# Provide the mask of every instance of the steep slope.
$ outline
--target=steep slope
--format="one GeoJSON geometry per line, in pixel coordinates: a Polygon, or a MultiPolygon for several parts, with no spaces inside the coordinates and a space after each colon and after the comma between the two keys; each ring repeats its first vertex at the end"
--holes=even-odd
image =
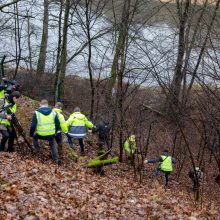
{"type": "MultiPolygon", "coordinates": [[[[181,184],[173,180],[170,187],[166,190],[156,181],[145,174],[142,184],[137,183],[133,170],[130,165],[125,163],[113,165],[105,168],[106,175],[102,177],[93,173],[92,170],[85,168],[84,161],[76,163],[68,159],[67,150],[67,146],[65,146],[65,160],[61,166],[55,165],[47,155],[43,160],[33,155],[23,155],[16,153],[0,153],[0,219],[96,219],[192,219],[220,219],[218,201],[212,201],[207,198],[203,198],[203,205],[194,203],[193,194],[179,185],[181,184]]],[[[20,106],[18,116],[25,127],[28,131],[32,112],[37,107],[38,103],[23,97],[20,101],[20,106]]],[[[95,148],[94,144],[88,148],[87,152],[91,158],[95,148]]],[[[49,154],[47,147],[43,146],[44,154],[49,154]]]]}
{"type": "Polygon", "coordinates": [[[0,216],[1,219],[124,219],[146,219],[146,217],[150,219],[188,219],[185,217],[192,217],[189,219],[219,219],[217,207],[213,202],[209,207],[205,206],[201,209],[193,203],[193,199],[189,197],[186,193],[177,190],[175,185],[165,191],[162,186],[152,184],[152,180],[140,185],[134,181],[132,174],[129,170],[121,171],[120,165],[112,167],[113,171],[104,177],[97,176],[76,164],[68,168],[56,166],[49,161],[44,163],[30,158],[26,159],[22,158],[16,154],[1,153],[0,158],[0,180],[1,185],[0,196],[1,207],[0,216]]]}

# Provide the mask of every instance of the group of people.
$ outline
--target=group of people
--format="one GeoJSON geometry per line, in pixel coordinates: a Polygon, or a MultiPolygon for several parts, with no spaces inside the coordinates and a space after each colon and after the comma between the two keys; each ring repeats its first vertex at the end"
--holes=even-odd
{"type": "MultiPolygon", "coordinates": [[[[88,120],[86,116],[81,112],[79,107],[75,107],[73,112],[66,121],[62,113],[63,109],[63,105],[61,102],[57,102],[54,108],[50,108],[47,100],[42,100],[40,103],[40,107],[34,112],[30,128],[30,135],[33,139],[33,143],[36,155],[40,152],[39,139],[48,141],[52,156],[52,159],[60,165],[62,157],[62,133],[64,133],[67,138],[70,147],[74,149],[73,140],[71,139],[78,139],[80,147],[80,154],[84,156],[85,154],[84,139],[89,128],[89,132],[98,133],[98,142],[99,148],[106,146],[111,153],[111,147],[109,135],[110,131],[110,124],[102,117],[98,125],[94,126],[92,122],[88,120]]],[[[3,79],[0,85],[0,98],[1,102],[0,119],[0,132],[2,136],[0,147],[0,151],[5,151],[6,142],[8,141],[7,151],[12,152],[14,151],[14,141],[16,133],[11,121],[12,119],[12,114],[15,114],[17,109],[17,101],[20,96],[19,85],[14,81],[10,81],[3,79]]],[[[169,176],[173,170],[173,163],[176,163],[176,159],[170,156],[168,150],[164,150],[162,154],[158,158],[144,161],[144,163],[159,163],[159,165],[155,171],[153,176],[158,176],[162,171],[165,176],[165,186],[168,186],[169,176]]],[[[134,156],[137,150],[135,135],[131,135],[124,141],[124,149],[133,163],[134,161],[134,156]]],[[[193,190],[196,191],[199,187],[199,183],[203,175],[202,171],[198,166],[189,171],[189,177],[193,183],[193,190]]]]}
{"type": "Polygon", "coordinates": [[[20,97],[19,86],[16,82],[17,81],[8,81],[7,79],[3,78],[0,84],[0,107],[1,105],[0,114],[0,132],[2,136],[1,142],[0,145],[0,151],[4,151],[7,140],[8,142],[8,146],[7,151],[12,152],[14,151],[14,147],[13,149],[15,136],[15,131],[11,123],[13,113],[14,115],[17,109],[17,105],[16,104],[19,97],[20,97]]]}
{"type": "MultiPolygon", "coordinates": [[[[78,139],[80,147],[80,154],[85,155],[84,139],[88,130],[94,133],[98,132],[99,142],[99,146],[107,145],[108,150],[110,149],[109,132],[110,130],[109,123],[102,119],[98,125],[94,126],[92,122],[88,120],[86,116],[81,112],[79,107],[75,107],[73,112],[66,121],[63,114],[62,115],[63,105],[61,102],[57,102],[54,108],[50,108],[47,100],[41,100],[39,108],[33,113],[30,129],[30,135],[33,139],[34,150],[37,155],[40,151],[39,139],[48,141],[51,152],[52,158],[57,164],[61,163],[62,153],[62,133],[64,133],[66,137],[71,148],[74,148],[73,141],[72,139],[78,139]]],[[[14,127],[12,125],[12,114],[15,114],[17,109],[17,101],[20,96],[19,85],[14,81],[10,81],[6,79],[2,79],[0,86],[0,98],[1,102],[0,104],[1,108],[0,113],[0,132],[2,136],[0,147],[0,151],[4,151],[6,150],[10,152],[14,152],[14,140],[16,135],[14,127]],[[7,149],[5,149],[7,140],[8,141],[8,145],[7,149]]]]}
{"type": "MultiPolygon", "coordinates": [[[[177,163],[176,162],[176,159],[169,155],[169,150],[165,149],[160,156],[155,159],[149,159],[144,160],[145,165],[146,164],[157,163],[159,164],[153,173],[153,177],[158,177],[161,172],[164,174],[165,180],[165,185],[167,188],[169,181],[169,177],[173,170],[173,164],[177,163]]],[[[188,175],[192,182],[192,189],[193,191],[197,191],[199,189],[201,180],[202,180],[203,174],[203,169],[197,166],[193,167],[195,168],[190,169],[188,175]]],[[[132,135],[128,137],[124,143],[124,148],[126,152],[128,157],[131,161],[133,164],[134,162],[134,158],[135,154],[137,151],[136,139],[135,135],[132,135]]]]}
{"type": "Polygon", "coordinates": [[[85,115],[80,112],[80,108],[76,107],[73,112],[69,117],[66,122],[64,116],[62,113],[63,104],[58,101],[53,109],[48,106],[48,101],[43,99],[40,103],[40,108],[36,110],[33,115],[30,130],[30,136],[33,137],[33,142],[36,153],[38,153],[40,150],[39,142],[38,141],[39,139],[48,141],[51,151],[53,160],[59,163],[62,156],[62,132],[67,136],[70,147],[74,149],[72,138],[78,139],[80,146],[80,154],[84,155],[85,151],[84,146],[84,138],[86,135],[88,129],[93,129],[93,123],[89,121],[85,115]],[[56,140],[57,146],[55,143],[56,140]]]}

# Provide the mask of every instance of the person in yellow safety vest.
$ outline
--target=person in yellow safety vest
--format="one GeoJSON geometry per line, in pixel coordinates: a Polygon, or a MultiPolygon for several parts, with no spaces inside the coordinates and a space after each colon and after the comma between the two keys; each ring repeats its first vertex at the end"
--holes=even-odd
{"type": "Polygon", "coordinates": [[[43,99],[40,103],[40,108],[36,110],[34,114],[33,113],[32,121],[30,129],[30,136],[33,137],[33,143],[35,148],[35,152],[39,154],[40,148],[38,141],[39,139],[48,141],[51,151],[53,160],[58,163],[58,156],[57,147],[54,142],[55,135],[58,130],[60,130],[60,123],[58,117],[58,115],[52,109],[48,107],[48,101],[43,99]]]}
{"type": "Polygon", "coordinates": [[[68,131],[67,124],[65,120],[63,113],[62,115],[63,104],[61,102],[57,102],[55,105],[55,107],[53,109],[54,112],[56,112],[60,123],[60,127],[61,129],[56,132],[55,139],[58,146],[59,163],[60,164],[61,164],[62,154],[62,135],[61,130],[63,133],[67,133],[68,131]]]}
{"type": "Polygon", "coordinates": [[[154,176],[158,176],[160,173],[161,170],[165,175],[165,186],[168,186],[169,178],[170,173],[173,171],[173,167],[172,164],[175,163],[176,163],[176,159],[169,156],[169,154],[168,150],[164,150],[162,155],[155,159],[151,160],[146,160],[143,162],[148,163],[155,163],[159,162],[159,167],[155,170],[154,175],[154,176]]]}
{"type": "Polygon", "coordinates": [[[135,135],[132,135],[128,137],[124,143],[124,148],[129,157],[133,157],[137,149],[136,142],[135,137],[136,139],[135,135]]]}
{"type": "Polygon", "coordinates": [[[2,134],[2,138],[0,146],[0,151],[4,151],[6,142],[7,142],[8,139],[8,147],[7,151],[12,152],[14,151],[13,144],[14,146],[15,131],[11,123],[12,118],[11,113],[16,113],[17,107],[16,103],[18,99],[20,96],[20,92],[16,91],[9,95],[7,99],[4,99],[4,103],[2,109],[2,110],[0,113],[0,133],[2,134]],[[10,112],[7,111],[11,110],[10,111],[10,112]]]}
{"type": "Polygon", "coordinates": [[[87,131],[87,128],[92,129],[93,127],[93,123],[89,121],[85,115],[80,112],[80,108],[78,107],[77,106],[74,110],[74,112],[72,113],[67,121],[68,131],[67,135],[68,139],[68,142],[71,148],[73,148],[73,145],[72,138],[77,138],[79,142],[80,146],[80,151],[81,155],[84,155],[84,144],[83,140],[86,135],[87,131]]]}
{"type": "Polygon", "coordinates": [[[2,78],[0,85],[0,99],[4,99],[5,95],[5,90],[7,86],[6,83],[8,82],[6,78],[2,78]]]}
{"type": "Polygon", "coordinates": [[[5,95],[5,92],[3,88],[1,91],[0,89],[0,99],[3,99],[5,95]]]}

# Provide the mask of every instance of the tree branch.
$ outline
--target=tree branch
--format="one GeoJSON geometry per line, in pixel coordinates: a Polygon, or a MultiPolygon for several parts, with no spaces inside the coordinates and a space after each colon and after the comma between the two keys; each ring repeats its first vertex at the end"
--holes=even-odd
{"type": "Polygon", "coordinates": [[[11,2],[6,4],[0,5],[0,10],[2,10],[4,8],[16,3],[22,0],[15,0],[11,2]]]}

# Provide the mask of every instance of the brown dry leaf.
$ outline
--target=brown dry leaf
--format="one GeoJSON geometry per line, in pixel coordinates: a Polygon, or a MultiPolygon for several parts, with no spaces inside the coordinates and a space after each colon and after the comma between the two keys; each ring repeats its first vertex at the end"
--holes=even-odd
{"type": "MultiPolygon", "coordinates": [[[[49,150],[45,147],[45,143],[41,142],[41,148],[42,154],[46,159],[39,158],[32,155],[21,155],[14,153],[12,154],[4,152],[0,154],[0,202],[1,206],[0,219],[24,219],[28,220],[49,219],[125,219],[191,219],[218,219],[219,211],[219,198],[212,199],[213,204],[208,204],[211,199],[210,195],[205,194],[204,199],[203,210],[194,204],[193,195],[187,192],[184,185],[176,182],[171,183],[170,189],[165,190],[160,180],[155,182],[146,178],[143,180],[143,184],[139,184],[134,178],[133,171],[129,165],[125,163],[116,164],[105,168],[105,176],[101,177],[95,174],[91,170],[84,168],[81,164],[71,161],[67,155],[67,145],[64,144],[64,161],[62,167],[52,163],[49,150]]],[[[27,134],[32,114],[38,104],[34,103],[30,100],[23,97],[20,104],[18,116],[27,134]]],[[[95,146],[87,146],[88,158],[92,158],[95,154],[95,146]]]]}

